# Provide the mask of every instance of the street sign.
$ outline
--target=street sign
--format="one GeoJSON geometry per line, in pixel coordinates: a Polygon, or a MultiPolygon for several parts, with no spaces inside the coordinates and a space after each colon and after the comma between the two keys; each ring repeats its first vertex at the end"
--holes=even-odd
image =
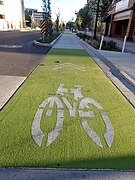
{"type": "Polygon", "coordinates": [[[41,20],[40,22],[41,34],[46,34],[46,21],[45,20],[41,20]]]}

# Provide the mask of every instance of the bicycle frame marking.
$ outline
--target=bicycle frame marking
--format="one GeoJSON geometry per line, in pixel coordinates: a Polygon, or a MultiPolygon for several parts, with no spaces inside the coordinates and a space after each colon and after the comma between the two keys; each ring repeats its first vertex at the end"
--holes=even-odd
{"type": "Polygon", "coordinates": [[[56,103],[57,108],[57,113],[56,124],[54,128],[51,132],[48,133],[48,137],[47,139],[46,146],[48,146],[53,143],[53,142],[60,134],[61,133],[64,119],[64,108],[63,103],[65,104],[69,112],[71,118],[72,117],[76,117],[76,116],[78,112],[80,119],[81,117],[81,124],[84,130],[88,136],[98,147],[103,148],[100,138],[97,133],[92,130],[89,126],[87,121],[86,118],[94,118],[95,116],[92,110],[90,111],[88,110],[86,113],[86,109],[91,109],[90,108],[90,104],[96,107],[100,112],[101,117],[106,127],[106,130],[104,134],[104,138],[108,147],[110,148],[113,142],[114,136],[114,130],[110,120],[103,108],[95,99],[91,98],[84,98],[84,97],[81,92],[81,86],[79,85],[75,85],[75,87],[70,89],[70,92],[67,88],[63,88],[64,84],[60,84],[56,92],[56,96],[54,96],[48,98],[40,104],[38,109],[33,120],[31,130],[31,134],[34,141],[39,147],[42,145],[42,142],[44,135],[40,127],[40,123],[42,118],[43,112],[45,107],[49,104],[49,108],[46,112],[46,116],[51,116],[52,112],[52,109],[56,103]],[[74,100],[76,101],[79,99],[81,99],[79,106],[77,111],[77,103],[73,101],[73,105],[70,104],[68,100],[64,97],[61,98],[62,100],[58,97],[57,96],[64,96],[64,93],[68,93],[69,92],[74,94],[74,100]],[[84,110],[85,107],[85,111],[84,110]]]}

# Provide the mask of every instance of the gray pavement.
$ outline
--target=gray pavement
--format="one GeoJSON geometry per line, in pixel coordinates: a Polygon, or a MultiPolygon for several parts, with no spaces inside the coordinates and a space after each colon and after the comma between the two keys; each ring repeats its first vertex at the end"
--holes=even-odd
{"type": "Polygon", "coordinates": [[[62,36],[58,41],[53,47],[54,48],[58,48],[73,49],[83,49],[83,48],[78,42],[77,37],[76,39],[73,35],[69,34],[63,34],[62,36]]]}
{"type": "Polygon", "coordinates": [[[40,169],[26,168],[3,168],[1,169],[0,170],[0,180],[134,180],[135,178],[135,172],[133,171],[123,171],[105,170],[97,170],[79,169],[44,169],[38,168],[40,169]]]}
{"type": "Polygon", "coordinates": [[[37,39],[41,36],[39,31],[28,32],[24,32],[15,31],[11,32],[0,32],[0,40],[1,38],[0,45],[0,111],[8,101],[20,86],[24,81],[26,78],[40,62],[43,56],[47,53],[50,48],[48,47],[39,47],[35,46],[32,42],[34,38],[37,39]]]}
{"type": "MultiPolygon", "coordinates": [[[[0,180],[7,180],[11,179],[16,180],[30,180],[57,179],[57,180],[62,179],[66,180],[67,179],[71,179],[69,180],[76,179],[82,179],[101,180],[99,179],[108,180],[118,180],[116,179],[123,180],[130,180],[135,179],[135,171],[124,171],[104,170],[99,170],[79,169],[44,169],[38,168],[40,169],[22,168],[0,168],[0,180]]],[[[124,77],[123,77],[115,66],[111,70],[112,62],[108,61],[109,57],[110,59],[110,54],[102,56],[104,54],[103,53],[93,49],[91,46],[89,46],[85,43],[79,40],[74,36],[72,34],[68,35],[64,34],[56,43],[54,47],[55,48],[60,48],[81,49],[86,49],[87,51],[90,55],[99,65],[106,74],[112,81],[116,81],[116,84],[114,83],[117,87],[117,82],[123,88],[124,77]],[[108,59],[105,58],[104,56],[108,57],[108,59]],[[120,76],[120,79],[117,78],[120,76]],[[107,61],[107,64],[105,64],[106,62],[107,61]]],[[[130,90],[127,92],[129,93],[132,91],[130,90]]],[[[135,97],[134,96],[132,97],[131,95],[131,99],[135,97]]],[[[119,54],[114,54],[116,56],[119,54]]],[[[126,62],[126,58],[125,56],[125,60],[126,62]]],[[[120,54],[118,57],[118,59],[120,55],[121,56],[120,54]]]]}
{"type": "MultiPolygon", "coordinates": [[[[133,75],[134,70],[132,69],[131,71],[131,68],[129,72],[129,68],[127,68],[129,73],[128,74],[124,71],[123,70],[122,65],[124,68],[123,60],[124,54],[127,61],[127,66],[131,67],[129,66],[133,63],[129,63],[128,65],[128,61],[130,58],[131,54],[127,54],[120,52],[120,53],[108,51],[101,51],[97,50],[85,42],[81,40],[80,41],[80,42],[84,48],[88,53],[95,61],[106,75],[112,82],[117,88],[125,97],[132,105],[134,108],[135,106],[135,82],[133,78],[131,78],[131,72],[133,75]],[[121,65],[118,67],[117,63],[115,66],[114,60],[112,63],[110,59],[114,57],[121,62],[121,65]],[[114,55],[115,53],[115,57],[114,55]],[[132,71],[133,70],[133,73],[132,71]]],[[[133,64],[132,66],[134,67],[133,64]]],[[[133,59],[134,61],[134,58],[133,59]]]]}
{"type": "MultiPolygon", "coordinates": [[[[127,40],[125,46],[125,52],[129,52],[135,54],[135,41],[127,40]]],[[[112,41],[116,42],[119,48],[122,49],[124,40],[124,38],[118,38],[105,36],[104,39],[106,41],[112,41]]],[[[91,32],[87,32],[88,35],[93,36],[93,33],[91,32]]],[[[84,31],[80,31],[78,32],[84,33],[84,31]]]]}
{"type": "MultiPolygon", "coordinates": [[[[89,54],[97,63],[103,71],[115,85],[120,91],[128,100],[133,106],[134,108],[135,106],[135,61],[135,42],[133,41],[127,41],[126,43],[126,47],[125,51],[128,51],[125,53],[119,52],[105,51],[101,50],[97,50],[92,47],[86,43],[82,41],[81,41],[84,45],[84,47],[89,54]],[[107,67],[108,68],[110,69],[108,71],[107,67]]],[[[123,39],[120,39],[108,37],[104,37],[104,40],[109,41],[113,40],[114,41],[118,44],[119,48],[122,49],[123,43],[123,39]]],[[[87,32],[88,35],[92,36],[92,34],[91,32],[87,32]]],[[[80,32],[83,33],[85,32],[80,32]]]]}
{"type": "MultiPolygon", "coordinates": [[[[126,41],[125,50],[125,52],[129,52],[135,54],[135,41],[128,41],[130,40],[126,41]]],[[[109,41],[115,41],[118,45],[121,50],[123,46],[124,39],[120,38],[117,38],[105,36],[104,39],[104,40],[109,41]]]]}
{"type": "MultiPolygon", "coordinates": [[[[134,82],[135,78],[135,41],[128,41],[130,40],[126,41],[125,49],[124,53],[120,52],[108,51],[103,51],[105,50],[98,51],[101,55],[102,56],[112,63],[114,65],[121,71],[127,74],[126,77],[128,75],[131,82],[134,82]]],[[[106,41],[112,41],[116,42],[119,48],[122,49],[123,45],[124,39],[120,38],[117,38],[105,36],[104,39],[106,41]]],[[[94,35],[90,32],[87,32],[88,35],[92,36],[94,35]]],[[[81,33],[84,33],[82,30],[81,33]]]]}
{"type": "Polygon", "coordinates": [[[10,76],[0,75],[0,109],[2,109],[2,108],[9,100],[12,96],[22,84],[25,81],[26,77],[16,76],[10,76]]]}
{"type": "Polygon", "coordinates": [[[135,55],[130,53],[125,53],[110,51],[106,51],[102,50],[98,52],[101,54],[111,62],[119,69],[121,70],[119,71],[123,71],[125,72],[135,80],[135,55]]]}

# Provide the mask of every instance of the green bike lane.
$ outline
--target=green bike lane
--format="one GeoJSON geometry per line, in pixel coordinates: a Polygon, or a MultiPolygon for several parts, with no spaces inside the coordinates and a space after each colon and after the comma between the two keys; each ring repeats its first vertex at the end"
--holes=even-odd
{"type": "Polygon", "coordinates": [[[121,94],[107,77],[103,73],[99,67],[80,45],[75,37],[68,35],[63,35],[54,47],[37,67],[5,107],[1,110],[0,115],[0,167],[35,167],[58,168],[77,168],[112,169],[135,169],[135,138],[134,134],[135,124],[135,113],[134,109],[126,99],[121,94]]]}

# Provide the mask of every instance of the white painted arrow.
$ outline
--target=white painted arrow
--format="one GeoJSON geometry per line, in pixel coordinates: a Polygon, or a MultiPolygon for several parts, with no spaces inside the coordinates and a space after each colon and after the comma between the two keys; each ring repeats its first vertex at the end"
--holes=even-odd
{"type": "Polygon", "coordinates": [[[57,70],[67,67],[71,67],[75,69],[82,70],[80,71],[85,71],[87,70],[83,67],[75,64],[69,63],[68,62],[66,63],[60,64],[53,67],[53,70],[57,70]]]}

